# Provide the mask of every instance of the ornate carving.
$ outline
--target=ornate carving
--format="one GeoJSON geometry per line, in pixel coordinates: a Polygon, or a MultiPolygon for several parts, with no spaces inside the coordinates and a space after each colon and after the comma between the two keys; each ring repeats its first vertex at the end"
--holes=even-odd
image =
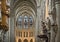
{"type": "Polygon", "coordinates": [[[55,22],[52,26],[53,28],[53,32],[54,30],[55,34],[57,34],[58,28],[57,24],[55,22]]]}

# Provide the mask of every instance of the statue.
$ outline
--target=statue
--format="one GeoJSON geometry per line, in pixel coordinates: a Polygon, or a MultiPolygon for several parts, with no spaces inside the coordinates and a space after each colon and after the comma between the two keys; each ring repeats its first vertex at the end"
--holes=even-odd
{"type": "Polygon", "coordinates": [[[52,15],[51,15],[47,18],[48,20],[47,25],[51,34],[50,37],[51,41],[50,39],[51,42],[55,42],[55,38],[58,30],[58,26],[57,25],[55,20],[54,22],[52,15]]]}

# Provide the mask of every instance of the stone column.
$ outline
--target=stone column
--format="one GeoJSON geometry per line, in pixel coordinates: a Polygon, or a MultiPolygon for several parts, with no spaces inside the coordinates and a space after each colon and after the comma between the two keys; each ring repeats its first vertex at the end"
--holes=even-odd
{"type": "Polygon", "coordinates": [[[10,42],[14,42],[15,41],[14,38],[15,37],[14,30],[14,17],[11,17],[10,20],[10,42]]]}
{"type": "Polygon", "coordinates": [[[8,42],[15,42],[15,36],[14,32],[15,34],[14,29],[14,13],[15,15],[14,11],[14,7],[13,9],[14,4],[13,6],[14,0],[11,0],[10,7],[10,41],[8,42]]]}
{"type": "Polygon", "coordinates": [[[56,38],[56,42],[60,42],[60,0],[56,0],[55,5],[56,3],[56,14],[57,18],[58,30],[56,38]]]}

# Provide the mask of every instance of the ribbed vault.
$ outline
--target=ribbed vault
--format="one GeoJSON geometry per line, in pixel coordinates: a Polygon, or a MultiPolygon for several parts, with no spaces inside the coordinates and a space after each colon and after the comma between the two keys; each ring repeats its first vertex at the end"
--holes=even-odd
{"type": "MultiPolygon", "coordinates": [[[[15,3],[14,3],[15,16],[16,16],[16,19],[20,15],[24,14],[24,13],[27,13],[30,15],[34,18],[34,16],[36,16],[37,10],[36,8],[37,5],[36,5],[36,1],[35,0],[17,0],[17,1],[15,1],[15,3]],[[34,1],[32,2],[32,1],[34,1]]],[[[35,20],[35,19],[34,20],[35,20]]]]}

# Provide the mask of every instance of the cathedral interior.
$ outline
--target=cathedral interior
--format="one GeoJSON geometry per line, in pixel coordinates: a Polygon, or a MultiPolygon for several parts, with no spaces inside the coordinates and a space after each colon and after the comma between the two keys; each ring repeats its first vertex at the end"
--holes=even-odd
{"type": "Polygon", "coordinates": [[[0,0],[0,42],[60,42],[60,0],[0,0]]]}

